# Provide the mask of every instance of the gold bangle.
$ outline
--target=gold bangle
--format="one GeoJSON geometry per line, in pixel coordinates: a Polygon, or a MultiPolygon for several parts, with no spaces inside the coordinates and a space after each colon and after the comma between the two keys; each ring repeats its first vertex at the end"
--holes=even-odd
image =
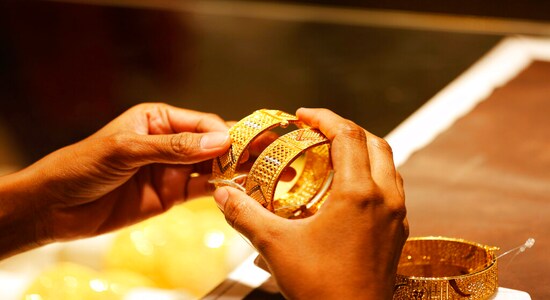
{"type": "Polygon", "coordinates": [[[217,187],[228,185],[239,188],[256,200],[269,210],[285,218],[297,218],[306,217],[316,212],[328,196],[328,190],[332,181],[332,171],[329,152],[330,148],[328,139],[317,130],[308,127],[299,122],[295,116],[280,111],[261,109],[236,123],[229,131],[232,141],[232,145],[228,151],[213,161],[212,181],[217,187]],[[246,176],[246,180],[243,186],[239,185],[235,181],[243,176],[236,173],[242,154],[255,137],[276,126],[286,127],[289,123],[296,123],[300,129],[288,133],[280,137],[268,146],[259,156],[246,176]],[[274,193],[283,170],[304,153],[304,166],[291,189],[279,198],[274,200],[274,193]]]}
{"type": "Polygon", "coordinates": [[[273,110],[261,109],[244,118],[231,127],[229,131],[232,143],[228,151],[214,160],[212,174],[213,178],[218,180],[215,184],[217,188],[224,185],[220,180],[233,180],[236,175],[238,165],[242,155],[252,140],[264,132],[277,126],[285,127],[289,124],[298,122],[297,117],[278,110],[273,110]]]}
{"type": "Polygon", "coordinates": [[[419,300],[426,299],[448,300],[453,299],[487,299],[497,291],[498,285],[497,262],[495,252],[498,248],[479,244],[463,240],[440,237],[409,238],[403,249],[399,262],[393,299],[415,299],[419,300]]]}
{"type": "Polygon", "coordinates": [[[331,165],[329,151],[329,140],[317,130],[309,128],[303,128],[288,133],[280,137],[268,146],[255,161],[246,180],[246,193],[265,207],[278,215],[287,218],[300,218],[309,216],[315,213],[326,199],[332,179],[331,165]],[[274,199],[275,190],[282,172],[288,166],[303,153],[305,153],[304,167],[292,188],[278,199],[274,199]]]}

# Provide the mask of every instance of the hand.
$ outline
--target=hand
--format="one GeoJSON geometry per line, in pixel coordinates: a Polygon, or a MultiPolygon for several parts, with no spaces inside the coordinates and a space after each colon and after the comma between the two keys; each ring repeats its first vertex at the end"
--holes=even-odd
{"type": "Polygon", "coordinates": [[[402,179],[395,169],[391,149],[385,141],[371,134],[352,122],[324,109],[301,109],[296,113],[302,121],[322,131],[331,142],[331,155],[335,174],[329,197],[319,211],[310,218],[295,220],[283,219],[268,211],[250,197],[236,189],[225,187],[217,189],[214,194],[218,206],[223,210],[229,224],[246,236],[257,249],[285,297],[293,299],[391,299],[398,260],[408,232],[402,179]]]}
{"type": "Polygon", "coordinates": [[[0,225],[11,226],[14,235],[21,236],[17,242],[10,242],[5,235],[0,241],[0,255],[5,255],[50,242],[92,236],[116,229],[166,211],[176,203],[209,193],[210,186],[207,182],[211,168],[209,160],[222,154],[229,148],[230,141],[225,122],[215,115],[177,108],[162,104],[140,104],[127,111],[87,139],[54,152],[22,171],[2,178],[0,186],[0,206],[6,214],[0,214],[0,225]],[[25,232],[17,232],[18,224],[26,224],[25,232]],[[190,176],[195,173],[202,176],[190,176]],[[17,222],[19,216],[23,221],[17,222]]]}

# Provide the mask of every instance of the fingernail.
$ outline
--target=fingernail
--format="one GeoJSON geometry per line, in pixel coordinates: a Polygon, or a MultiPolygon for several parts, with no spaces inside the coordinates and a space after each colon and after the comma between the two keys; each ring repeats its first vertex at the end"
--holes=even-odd
{"type": "Polygon", "coordinates": [[[229,134],[226,132],[212,132],[206,134],[202,136],[200,144],[202,149],[211,149],[218,148],[224,145],[229,138],[229,134]]]}
{"type": "Polygon", "coordinates": [[[216,203],[219,209],[223,212],[224,210],[225,204],[229,197],[229,195],[227,189],[222,187],[215,190],[214,195],[213,194],[216,203]]]}

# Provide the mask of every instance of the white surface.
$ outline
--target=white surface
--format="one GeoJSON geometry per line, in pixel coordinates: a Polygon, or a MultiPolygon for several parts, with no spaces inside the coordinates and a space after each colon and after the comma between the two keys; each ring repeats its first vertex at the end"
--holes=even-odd
{"type": "Polygon", "coordinates": [[[219,299],[232,300],[242,299],[245,295],[249,294],[252,290],[260,285],[270,278],[270,274],[259,268],[254,265],[254,261],[258,253],[253,253],[238,267],[233,272],[229,274],[228,278],[209,294],[202,299],[205,300],[215,300],[219,299]]]}
{"type": "Polygon", "coordinates": [[[254,263],[257,253],[253,253],[237,268],[228,276],[228,278],[242,283],[247,286],[252,287],[256,287],[260,285],[267,280],[270,276],[270,274],[260,268],[256,267],[254,263]]]}
{"type": "Polygon", "coordinates": [[[167,290],[160,289],[146,288],[136,288],[131,290],[128,294],[125,295],[124,300],[152,300],[150,299],[159,300],[185,300],[196,299],[191,295],[187,294],[183,292],[167,290]]]}
{"type": "Polygon", "coordinates": [[[491,298],[489,299],[494,300],[530,300],[531,298],[528,293],[524,292],[500,287],[495,295],[491,298]]]}

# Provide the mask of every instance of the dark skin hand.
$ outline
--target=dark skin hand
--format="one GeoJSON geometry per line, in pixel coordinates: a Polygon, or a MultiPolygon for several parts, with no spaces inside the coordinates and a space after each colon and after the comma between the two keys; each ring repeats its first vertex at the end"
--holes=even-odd
{"type": "Polygon", "coordinates": [[[0,239],[0,257],[6,257],[47,243],[97,235],[132,224],[165,211],[177,203],[210,193],[211,185],[207,183],[211,169],[211,160],[225,152],[230,144],[227,124],[216,115],[177,108],[164,104],[141,104],[132,108],[83,141],[58,150],[25,169],[2,177],[0,181],[0,227],[4,233],[0,239]]]}
{"type": "MultiPolygon", "coordinates": [[[[0,259],[51,242],[93,236],[132,224],[165,211],[177,203],[209,193],[211,187],[207,182],[211,168],[211,160],[225,152],[230,144],[226,123],[217,116],[173,107],[163,104],[141,104],[129,110],[87,139],[59,150],[23,170],[1,177],[0,185],[0,259]]],[[[324,109],[301,109],[296,113],[303,122],[321,130],[331,140],[331,156],[335,173],[330,195],[318,213],[306,219],[296,220],[283,219],[269,212],[251,198],[238,190],[226,187],[216,190],[215,198],[230,224],[250,239],[257,249],[286,297],[294,299],[391,299],[398,258],[408,233],[402,181],[393,164],[391,149],[385,141],[371,134],[352,122],[324,109]]],[[[249,154],[252,158],[257,150],[252,147],[249,154]]]]}
{"type": "Polygon", "coordinates": [[[217,189],[214,196],[229,223],[249,239],[259,252],[268,269],[276,280],[283,295],[291,299],[391,299],[399,256],[408,234],[403,183],[394,165],[391,148],[383,139],[375,136],[354,123],[324,109],[299,109],[296,114],[303,122],[321,130],[331,142],[331,156],[335,174],[329,197],[319,211],[312,217],[298,220],[287,220],[274,215],[244,193],[234,188],[226,187],[217,189]]]}

